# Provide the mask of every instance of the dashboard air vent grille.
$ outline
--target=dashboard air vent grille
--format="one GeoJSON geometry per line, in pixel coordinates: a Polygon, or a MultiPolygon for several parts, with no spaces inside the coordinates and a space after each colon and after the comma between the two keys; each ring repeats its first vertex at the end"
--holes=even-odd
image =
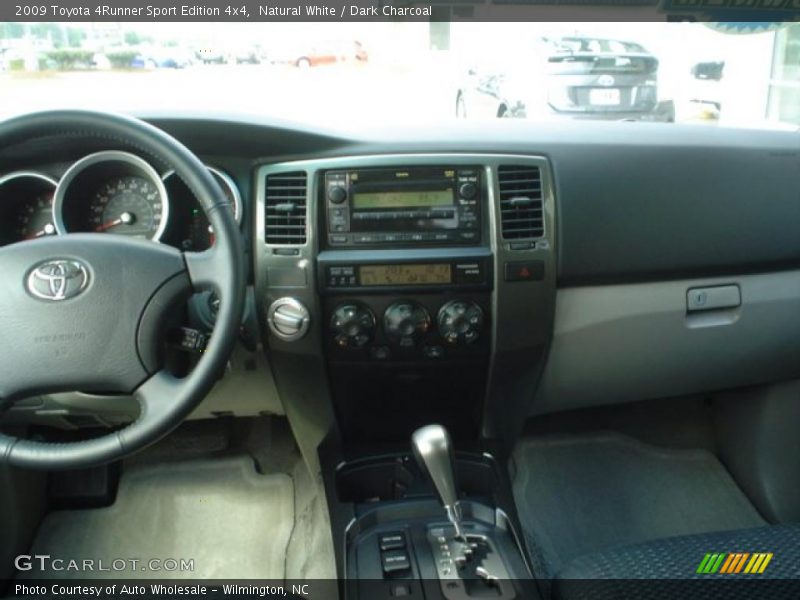
{"type": "Polygon", "coordinates": [[[265,237],[267,243],[278,245],[303,245],[306,241],[307,209],[307,174],[303,171],[269,174],[266,179],[265,206],[265,237]]]}
{"type": "Polygon", "coordinates": [[[498,178],[502,237],[506,240],[524,240],[540,238],[544,233],[542,184],[540,171],[539,167],[518,165],[505,165],[498,168],[498,178]]]}

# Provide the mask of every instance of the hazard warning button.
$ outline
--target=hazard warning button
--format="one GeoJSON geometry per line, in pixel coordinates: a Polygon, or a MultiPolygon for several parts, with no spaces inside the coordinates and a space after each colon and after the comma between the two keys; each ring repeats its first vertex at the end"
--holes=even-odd
{"type": "Polygon", "coordinates": [[[505,263],[505,280],[509,282],[524,281],[540,281],[544,279],[544,261],[526,261],[524,262],[509,262],[505,263]]]}

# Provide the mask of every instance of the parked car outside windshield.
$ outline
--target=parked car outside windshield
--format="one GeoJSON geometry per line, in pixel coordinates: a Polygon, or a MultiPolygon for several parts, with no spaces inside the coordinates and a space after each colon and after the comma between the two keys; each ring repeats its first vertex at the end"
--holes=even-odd
{"type": "Polygon", "coordinates": [[[28,110],[74,107],[137,113],[158,110],[237,112],[325,125],[380,126],[446,122],[454,119],[489,120],[499,119],[639,121],[764,128],[797,129],[800,119],[796,79],[800,24],[778,24],[733,32],[729,25],[710,23],[543,23],[405,22],[277,24],[273,23],[131,23],[101,24],[85,23],[12,23],[0,27],[0,83],[4,95],[0,116],[9,116],[21,106],[28,110]]]}
{"type": "Polygon", "coordinates": [[[528,56],[517,56],[516,64],[470,67],[456,95],[455,108],[457,117],[549,117],[554,116],[619,120],[674,121],[674,99],[658,100],[658,59],[639,44],[618,40],[576,36],[540,39],[528,56]]]}

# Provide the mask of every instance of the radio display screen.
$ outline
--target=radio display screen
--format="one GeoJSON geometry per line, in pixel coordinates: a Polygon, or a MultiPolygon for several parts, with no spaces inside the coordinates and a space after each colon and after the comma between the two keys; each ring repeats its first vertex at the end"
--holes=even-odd
{"type": "Polygon", "coordinates": [[[360,284],[364,286],[420,285],[439,284],[452,284],[451,264],[402,264],[400,265],[359,265],[359,276],[360,284]]]}
{"type": "Polygon", "coordinates": [[[453,188],[435,190],[419,190],[391,191],[355,192],[352,199],[352,207],[357,210],[428,207],[453,206],[453,188]]]}

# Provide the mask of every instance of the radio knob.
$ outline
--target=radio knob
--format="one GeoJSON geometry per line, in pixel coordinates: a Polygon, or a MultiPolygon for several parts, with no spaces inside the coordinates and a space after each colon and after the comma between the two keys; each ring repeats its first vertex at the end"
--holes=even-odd
{"type": "Polygon", "coordinates": [[[402,301],[394,303],[387,308],[383,318],[384,330],[389,340],[403,347],[413,347],[431,328],[431,318],[426,309],[420,305],[415,303],[402,301]]]}
{"type": "Polygon", "coordinates": [[[347,197],[347,192],[345,188],[341,186],[334,186],[329,188],[328,193],[328,198],[331,203],[338,204],[344,202],[347,197]]]}
{"type": "Polygon", "coordinates": [[[475,342],[478,338],[483,327],[484,319],[482,308],[471,301],[454,300],[444,305],[439,311],[437,318],[439,333],[447,343],[465,345],[475,342]]]}
{"type": "Polygon", "coordinates": [[[469,200],[474,199],[477,195],[478,189],[475,183],[467,182],[460,185],[459,190],[459,196],[464,199],[469,200]]]}
{"type": "Polygon", "coordinates": [[[370,309],[360,304],[354,303],[349,303],[338,306],[331,317],[331,328],[334,341],[341,348],[360,348],[365,346],[373,337],[375,329],[375,317],[370,309]]]}

